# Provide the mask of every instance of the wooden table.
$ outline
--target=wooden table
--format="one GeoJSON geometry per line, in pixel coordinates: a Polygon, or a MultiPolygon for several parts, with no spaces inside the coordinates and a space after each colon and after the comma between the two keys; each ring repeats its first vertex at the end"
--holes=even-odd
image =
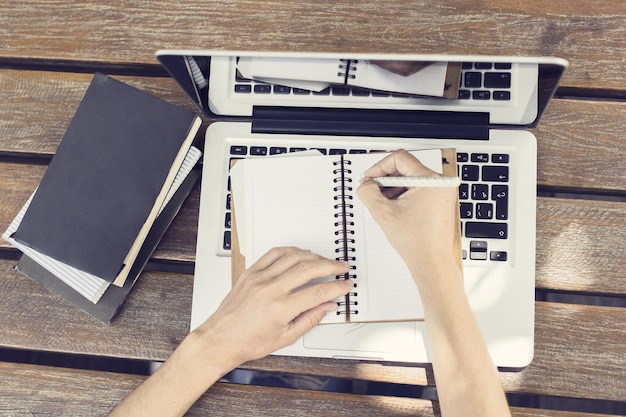
{"type": "MultiPolygon", "coordinates": [[[[620,1],[587,2],[580,0],[455,2],[364,1],[257,1],[241,0],[137,2],[96,0],[88,2],[8,1],[0,4],[0,230],[4,230],[40,180],[95,70],[104,72],[183,107],[194,109],[194,105],[156,63],[153,52],[160,48],[201,48],[254,50],[487,54],[510,55],[553,55],[568,59],[572,64],[536,133],[538,144],[536,355],[531,365],[520,371],[501,371],[502,382],[514,405],[522,398],[531,408],[513,407],[516,416],[572,416],[575,408],[585,406],[586,416],[625,410],[626,386],[626,259],[625,106],[626,9],[620,1]]],[[[13,270],[19,253],[0,241],[0,348],[61,353],[83,363],[86,356],[163,362],[188,332],[199,195],[198,187],[186,202],[114,323],[104,326],[13,270]]],[[[143,375],[9,362],[6,349],[0,355],[0,415],[103,415],[144,379],[143,375]]],[[[188,415],[323,416],[381,415],[387,416],[438,415],[437,403],[427,398],[404,398],[383,394],[371,396],[218,382],[201,399],[188,415]]],[[[270,357],[245,364],[242,368],[421,386],[433,384],[431,369],[418,366],[300,358],[270,357]]]]}

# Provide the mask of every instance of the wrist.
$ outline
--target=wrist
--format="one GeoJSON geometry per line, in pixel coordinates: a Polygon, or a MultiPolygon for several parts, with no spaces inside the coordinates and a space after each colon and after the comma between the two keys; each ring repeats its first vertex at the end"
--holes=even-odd
{"type": "Polygon", "coordinates": [[[219,341],[219,336],[209,329],[202,326],[189,334],[185,339],[181,345],[186,352],[186,356],[193,358],[193,362],[196,369],[201,370],[209,384],[217,380],[232,370],[242,362],[234,357],[235,348],[223,346],[219,341]]]}
{"type": "Polygon", "coordinates": [[[458,287],[463,288],[463,274],[461,262],[452,254],[448,256],[430,257],[426,259],[437,259],[437,261],[431,261],[427,263],[421,263],[417,260],[407,263],[408,268],[421,294],[431,293],[433,291],[442,290],[444,292],[452,287],[458,287]]]}

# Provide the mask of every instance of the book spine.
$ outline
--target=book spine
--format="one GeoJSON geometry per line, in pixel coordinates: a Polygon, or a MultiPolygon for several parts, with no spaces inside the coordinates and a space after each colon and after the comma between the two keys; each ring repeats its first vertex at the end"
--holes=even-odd
{"type": "Polygon", "coordinates": [[[336,220],[334,224],[336,228],[334,242],[336,246],[335,251],[337,255],[336,260],[346,261],[351,264],[348,273],[334,277],[337,279],[351,279],[355,281],[353,290],[346,295],[343,300],[337,302],[338,306],[337,315],[345,315],[346,321],[350,322],[350,316],[358,314],[357,285],[357,273],[354,261],[356,261],[355,253],[354,222],[354,215],[353,211],[354,205],[352,202],[354,198],[350,165],[352,163],[341,155],[339,160],[333,162],[334,186],[334,206],[335,212],[334,216],[336,220]]]}
{"type": "Polygon", "coordinates": [[[357,69],[358,60],[344,59],[340,59],[340,63],[338,67],[338,71],[337,76],[343,78],[343,82],[346,86],[349,82],[349,80],[357,78],[354,73],[357,69]]]}

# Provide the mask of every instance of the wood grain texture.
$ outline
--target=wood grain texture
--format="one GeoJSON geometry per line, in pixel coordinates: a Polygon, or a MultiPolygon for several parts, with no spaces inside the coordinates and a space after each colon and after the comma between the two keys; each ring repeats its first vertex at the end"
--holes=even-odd
{"type": "Polygon", "coordinates": [[[626,244],[626,203],[585,200],[546,198],[539,198],[537,209],[536,274],[536,288],[595,293],[609,293],[626,296],[626,244]]]}
{"type": "MultiPolygon", "coordinates": [[[[84,417],[104,415],[146,378],[135,375],[124,375],[101,372],[6,363],[0,363],[0,374],[3,378],[3,389],[0,395],[0,413],[7,417],[44,415],[48,417],[79,415],[84,417]]],[[[206,392],[186,414],[187,417],[205,416],[222,417],[242,416],[267,417],[297,416],[302,417],[315,417],[322,416],[332,417],[377,416],[415,416],[419,417],[438,416],[437,407],[427,400],[408,398],[396,398],[334,393],[218,383],[206,392]]],[[[597,414],[586,414],[522,408],[512,408],[513,417],[602,417],[597,414]]]]}
{"type": "Polygon", "coordinates": [[[593,7],[583,0],[530,1],[521,3],[517,1],[417,1],[393,0],[382,3],[374,0],[331,1],[243,0],[137,2],[133,1],[50,2],[42,0],[0,2],[0,57],[8,58],[85,61],[107,63],[155,63],[154,51],[161,48],[184,48],[252,50],[434,53],[559,56],[570,60],[572,64],[564,80],[564,85],[588,88],[625,89],[626,81],[622,70],[625,56],[626,13],[621,2],[608,0],[594,2],[593,7]]]}
{"type": "MultiPolygon", "coordinates": [[[[12,70],[0,70],[0,152],[24,153],[51,157],[55,152],[75,112],[94,75],[59,72],[47,72],[12,70]]],[[[125,77],[121,76],[116,78],[144,91],[184,108],[194,111],[199,110],[172,79],[167,77],[125,77]]]]}
{"type": "Polygon", "coordinates": [[[537,138],[537,184],[560,187],[589,188],[600,190],[616,189],[624,191],[626,187],[625,175],[626,167],[626,102],[610,102],[575,100],[556,100],[550,103],[538,127],[533,132],[537,138]]]}
{"type": "MultiPolygon", "coordinates": [[[[0,373],[3,378],[3,389],[0,395],[0,413],[4,416],[38,415],[53,416],[79,415],[84,416],[101,416],[106,414],[141,382],[145,377],[100,372],[53,368],[40,366],[0,363],[0,373]]],[[[420,399],[402,398],[389,399],[382,397],[345,394],[217,383],[190,409],[186,416],[291,416],[313,416],[346,417],[370,415],[399,416],[434,416],[433,409],[430,401],[420,399]]]]}
{"type": "MultiPolygon", "coordinates": [[[[542,122],[535,131],[538,143],[538,184],[551,186],[589,188],[604,190],[624,190],[623,174],[626,170],[626,158],[615,158],[626,153],[626,142],[624,138],[624,121],[626,117],[626,103],[556,99],[550,104],[542,122]]],[[[56,150],[75,111],[93,75],[56,72],[47,72],[0,70],[0,152],[52,156],[56,150]]],[[[198,109],[171,78],[116,76],[121,80],[163,99],[190,110],[198,109]]]]}
{"type": "MultiPolygon", "coordinates": [[[[537,208],[537,225],[536,284],[538,288],[588,292],[622,294],[626,293],[626,280],[624,276],[626,257],[626,247],[622,244],[626,239],[626,205],[620,203],[586,200],[572,200],[549,198],[539,198],[537,208]]],[[[186,201],[154,253],[152,258],[173,261],[194,262],[200,197],[198,185],[186,201]]],[[[7,163],[0,163],[0,194],[4,197],[0,209],[0,230],[4,231],[28,197],[35,189],[45,170],[45,166],[7,163]]],[[[9,243],[0,238],[0,248],[10,248],[9,243]]]]}
{"type": "MultiPolygon", "coordinates": [[[[120,314],[110,326],[103,325],[69,304],[13,270],[11,261],[0,261],[0,346],[16,348],[157,361],[165,360],[186,335],[188,330],[191,301],[192,276],[178,274],[144,273],[128,298],[120,314]]],[[[626,309],[615,308],[545,303],[536,303],[536,334],[535,357],[531,365],[519,372],[501,372],[506,391],[613,400],[620,400],[626,389],[626,346],[622,343],[626,330],[626,309]]],[[[427,385],[432,374],[428,368],[412,365],[341,360],[271,356],[261,360],[244,364],[241,368],[290,373],[294,373],[420,385],[427,385]]]]}

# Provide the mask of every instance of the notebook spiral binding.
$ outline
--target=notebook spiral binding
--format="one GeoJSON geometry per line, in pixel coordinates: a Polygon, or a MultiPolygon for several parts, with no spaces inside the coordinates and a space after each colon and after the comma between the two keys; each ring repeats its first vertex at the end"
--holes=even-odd
{"type": "MultiPolygon", "coordinates": [[[[350,175],[352,171],[350,168],[351,162],[341,155],[340,159],[333,162],[334,185],[333,190],[335,194],[333,199],[337,202],[333,205],[335,212],[334,217],[338,220],[333,224],[336,228],[335,234],[336,238],[334,241],[335,246],[336,260],[347,261],[352,263],[356,260],[354,243],[355,243],[353,227],[355,223],[351,219],[355,216],[352,210],[354,207],[353,201],[354,197],[352,193],[354,189],[350,175]]],[[[337,315],[345,314],[349,321],[350,315],[358,315],[357,285],[355,281],[353,291],[349,292],[342,301],[337,302],[338,308],[337,315]]],[[[357,278],[356,267],[353,263],[346,274],[336,276],[335,279],[350,279],[354,280],[357,278]]]]}
{"type": "Polygon", "coordinates": [[[348,79],[355,79],[357,75],[353,73],[357,70],[356,64],[358,63],[358,60],[344,59],[340,59],[340,63],[338,66],[338,70],[337,77],[344,77],[344,84],[347,84],[348,79]]]}

